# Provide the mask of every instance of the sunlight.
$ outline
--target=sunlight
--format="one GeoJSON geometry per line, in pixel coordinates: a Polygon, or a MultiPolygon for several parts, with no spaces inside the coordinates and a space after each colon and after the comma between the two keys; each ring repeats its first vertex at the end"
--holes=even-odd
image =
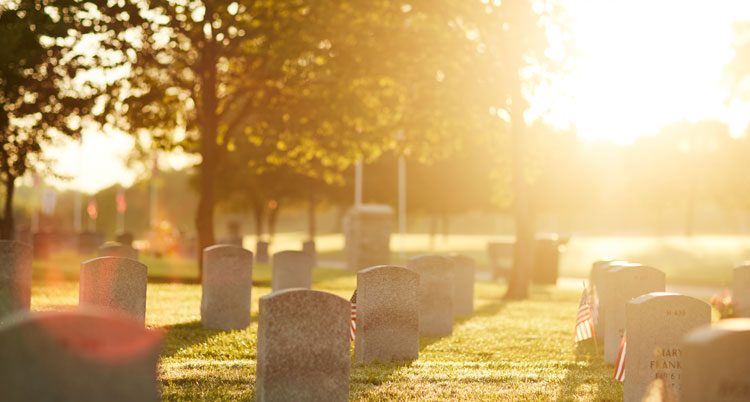
{"type": "Polygon", "coordinates": [[[731,60],[731,22],[750,16],[750,3],[737,1],[711,2],[610,0],[606,1],[581,0],[566,2],[566,7],[575,21],[573,29],[582,56],[575,77],[563,84],[571,99],[554,112],[553,122],[569,120],[583,137],[589,139],[603,139],[622,144],[632,142],[636,136],[655,133],[662,125],[682,119],[695,120],[706,118],[718,118],[728,123],[733,133],[738,135],[747,125],[746,113],[725,107],[725,89],[720,85],[722,68],[731,60]]]}

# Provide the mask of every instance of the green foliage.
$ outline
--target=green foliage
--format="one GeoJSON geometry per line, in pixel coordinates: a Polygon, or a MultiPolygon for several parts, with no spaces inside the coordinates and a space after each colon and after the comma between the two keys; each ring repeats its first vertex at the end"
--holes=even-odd
{"type": "Polygon", "coordinates": [[[82,18],[86,11],[80,2],[73,0],[9,0],[0,5],[0,46],[3,50],[0,56],[0,178],[5,190],[5,202],[4,215],[0,227],[0,238],[10,238],[14,229],[13,216],[11,208],[16,178],[23,176],[32,164],[40,165],[42,148],[58,135],[77,136],[92,112],[98,85],[83,77],[81,73],[91,70],[97,63],[97,59],[86,55],[81,41],[91,30],[82,18]]]}

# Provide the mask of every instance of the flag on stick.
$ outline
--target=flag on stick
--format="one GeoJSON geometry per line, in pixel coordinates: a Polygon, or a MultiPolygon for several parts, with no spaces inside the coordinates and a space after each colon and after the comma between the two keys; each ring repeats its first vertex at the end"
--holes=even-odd
{"type": "Polygon", "coordinates": [[[88,205],[87,208],[87,212],[91,219],[96,219],[98,215],[98,211],[96,199],[94,197],[90,197],[88,205]]]}
{"type": "Polygon", "coordinates": [[[624,333],[623,335],[615,367],[614,378],[619,381],[624,382],[625,378],[625,367],[626,345],[626,337],[624,333]]]}
{"type": "Polygon", "coordinates": [[[356,330],[356,304],[352,303],[351,306],[351,313],[350,334],[350,341],[354,341],[355,340],[356,330]]]}
{"type": "Polygon", "coordinates": [[[588,289],[584,285],[584,289],[582,294],[576,319],[575,332],[575,341],[576,343],[584,340],[596,337],[596,333],[593,319],[589,303],[589,297],[590,297],[588,289]]]}
{"type": "Polygon", "coordinates": [[[356,315],[357,292],[356,288],[350,300],[351,306],[351,310],[350,333],[350,341],[354,341],[356,333],[356,315]]]}

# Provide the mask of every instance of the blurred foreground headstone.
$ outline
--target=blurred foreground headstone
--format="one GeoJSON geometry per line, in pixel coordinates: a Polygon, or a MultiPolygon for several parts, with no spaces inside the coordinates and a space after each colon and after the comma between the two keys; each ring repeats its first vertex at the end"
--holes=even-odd
{"type": "Polygon", "coordinates": [[[140,402],[159,401],[159,385],[157,379],[157,366],[162,336],[159,332],[144,329],[142,324],[125,317],[98,311],[79,311],[75,312],[48,312],[19,314],[0,326],[0,399],[5,402],[38,401],[77,401],[140,402]]]}
{"type": "Polygon", "coordinates": [[[746,402],[750,400],[750,318],[724,320],[713,326],[707,326],[697,329],[686,336],[683,343],[682,376],[682,388],[679,396],[681,402],[746,402]]]}
{"type": "Polygon", "coordinates": [[[317,401],[344,402],[348,400],[349,390],[350,344],[349,338],[350,302],[340,297],[326,292],[303,289],[289,289],[271,293],[260,298],[257,335],[256,400],[260,402],[317,401]]]}

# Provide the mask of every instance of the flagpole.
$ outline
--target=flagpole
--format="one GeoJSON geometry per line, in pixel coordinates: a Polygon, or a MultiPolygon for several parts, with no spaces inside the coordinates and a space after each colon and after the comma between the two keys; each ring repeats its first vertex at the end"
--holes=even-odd
{"type": "MultiPolygon", "coordinates": [[[[75,233],[80,233],[82,230],[82,195],[80,187],[75,193],[74,202],[74,220],[73,224],[75,233]]],[[[82,132],[78,142],[78,169],[77,176],[79,179],[83,170],[82,165],[82,156],[83,136],[82,132]]]]}
{"type": "Polygon", "coordinates": [[[363,163],[361,159],[356,162],[355,169],[355,206],[358,207],[362,205],[362,189],[363,163]]]}
{"type": "Polygon", "coordinates": [[[157,179],[159,172],[158,158],[158,154],[155,149],[152,156],[153,160],[152,175],[150,185],[150,191],[149,214],[149,225],[152,230],[156,225],[156,215],[157,193],[156,179],[157,179]]]}

